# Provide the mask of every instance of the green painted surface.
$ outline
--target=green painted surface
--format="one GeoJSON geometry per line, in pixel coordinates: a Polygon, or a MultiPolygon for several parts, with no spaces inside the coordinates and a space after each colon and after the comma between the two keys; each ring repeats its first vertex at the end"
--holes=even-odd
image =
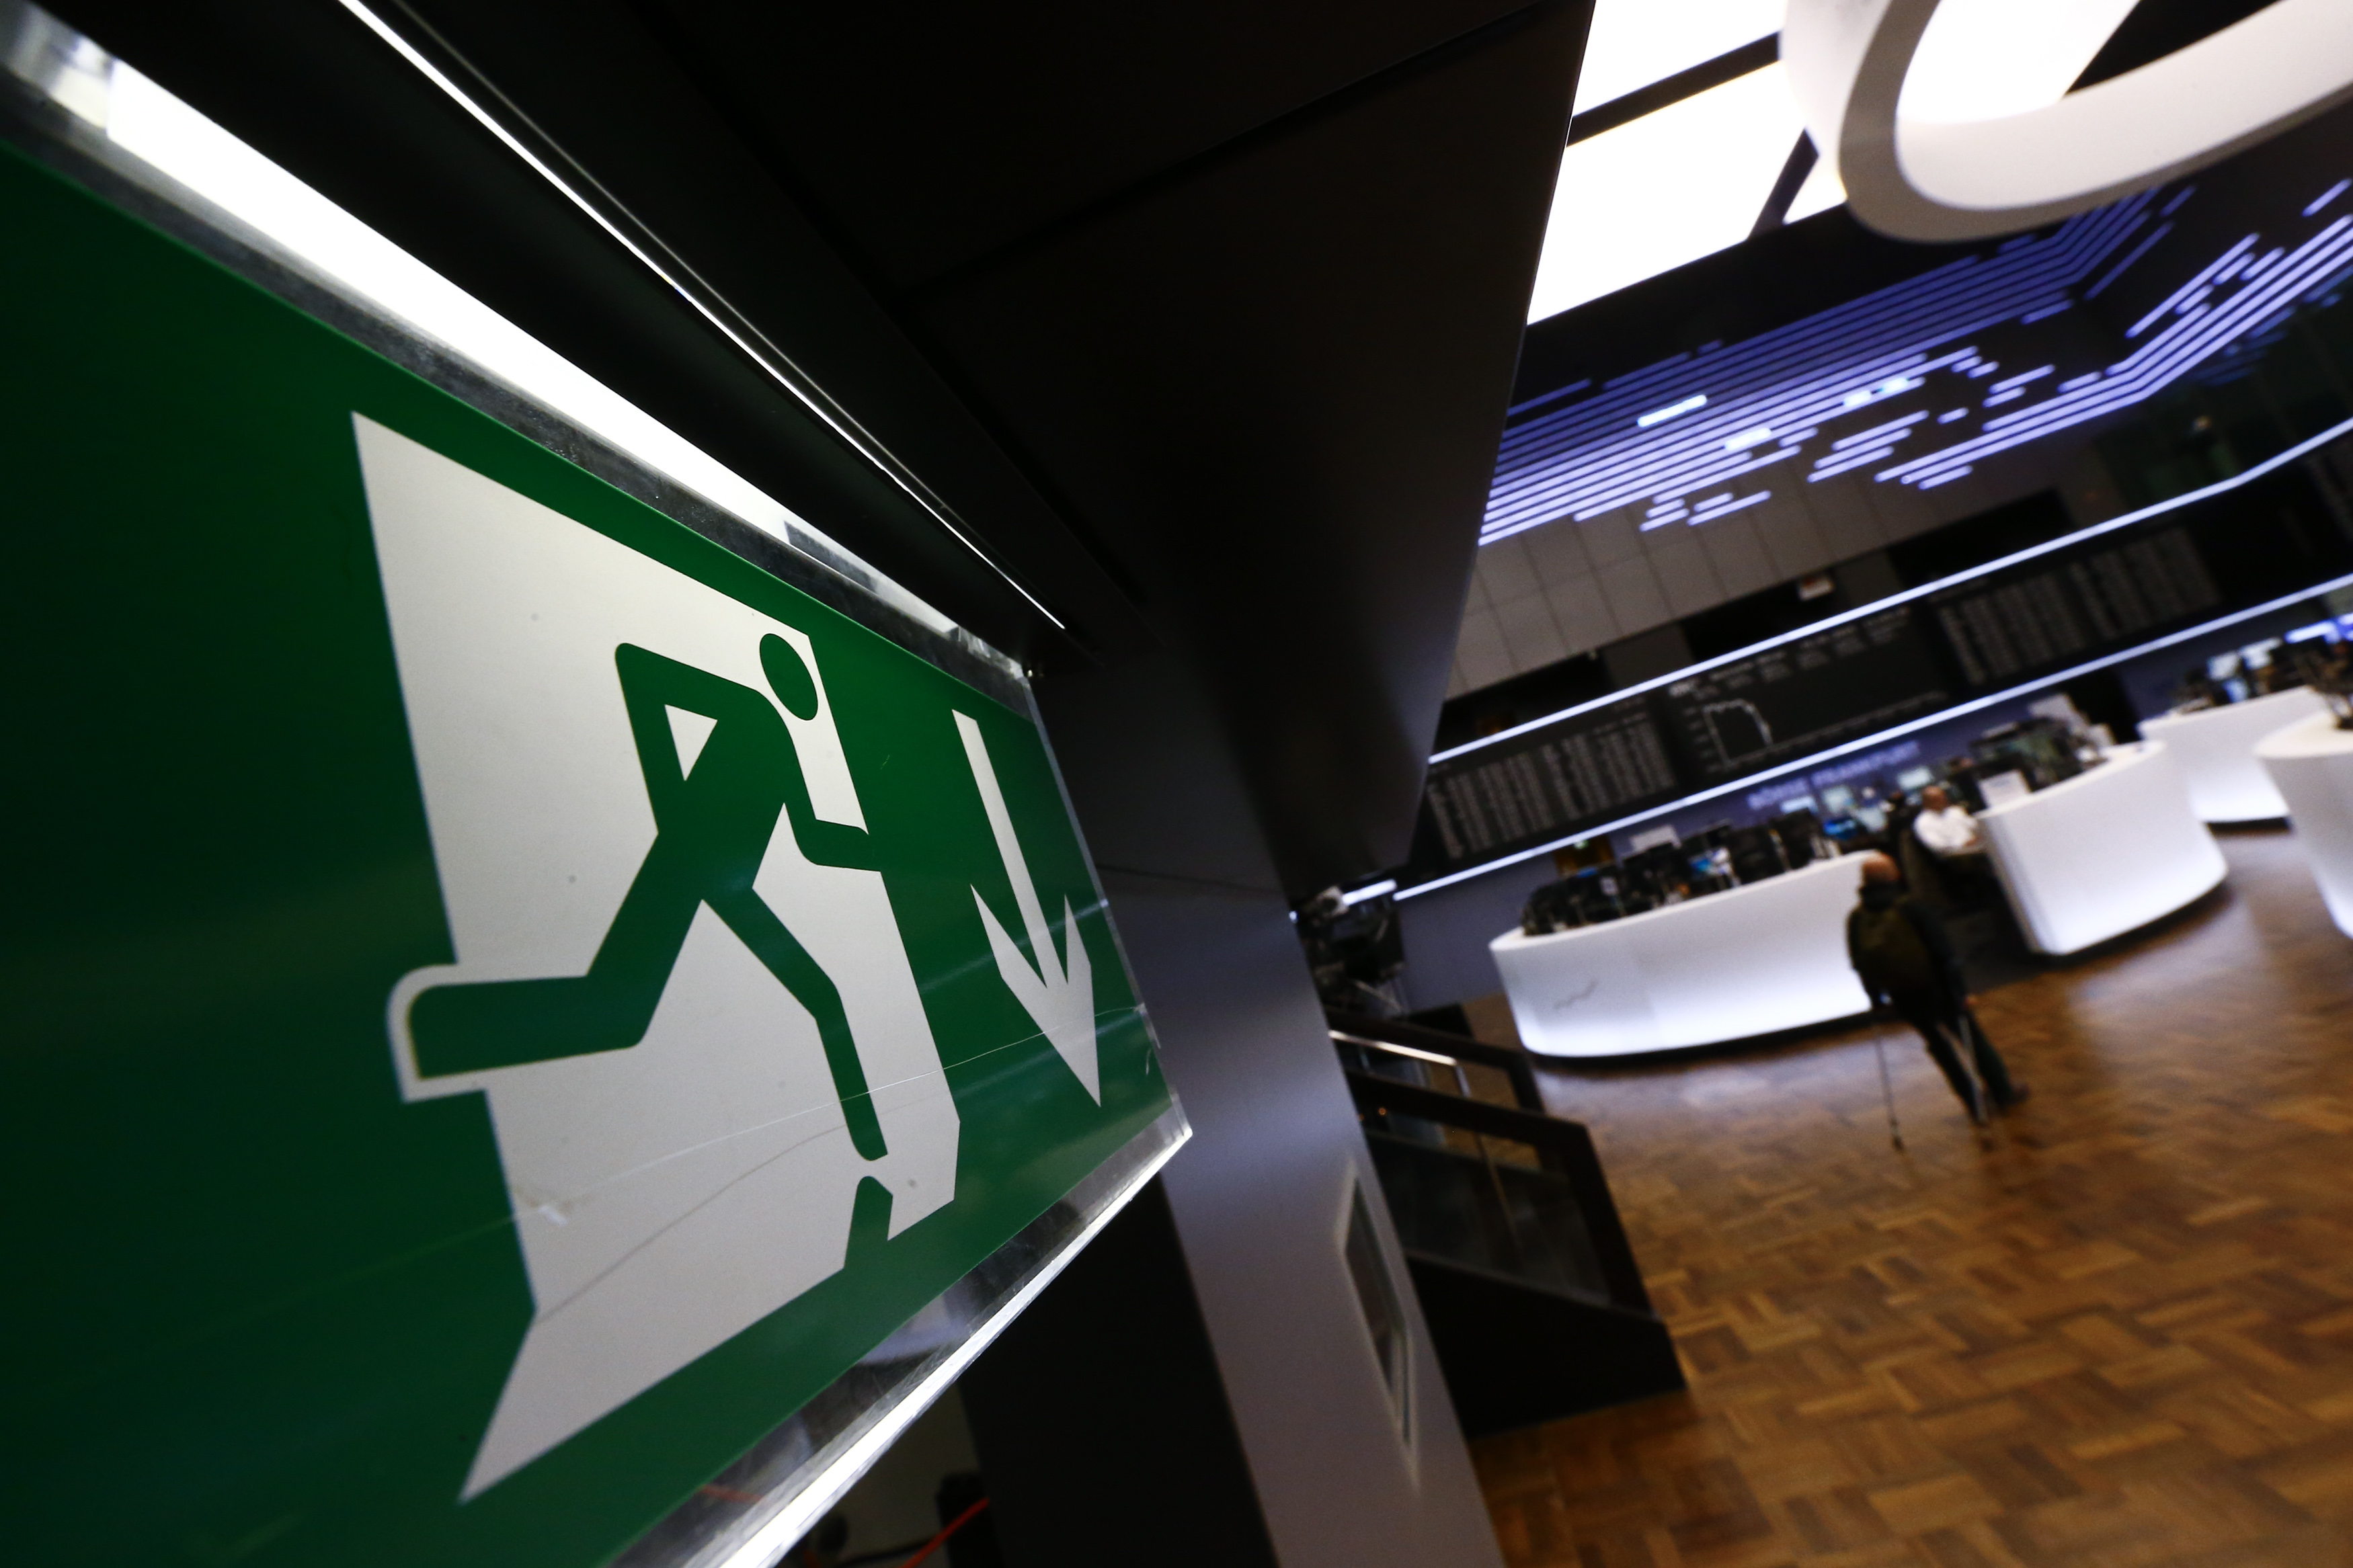
{"type": "MultiPolygon", "coordinates": [[[[580,1565],[607,1558],[1067,1191],[1170,1103],[1041,741],[1031,723],[11,153],[0,157],[5,478],[6,932],[0,952],[1,1147],[13,1252],[5,1287],[10,1556],[27,1563],[580,1565]],[[515,1188],[488,1096],[448,1073],[546,1074],[631,1058],[691,920],[702,951],[795,1014],[801,1080],[834,1083],[832,1168],[873,1155],[891,1119],[867,1110],[839,988],[809,953],[829,912],[750,887],[764,819],[795,834],[810,866],[879,872],[953,1102],[954,1199],[886,1237],[881,1184],[823,1194],[845,1217],[848,1263],[459,1501],[536,1309],[517,1215],[545,1195],[515,1188]],[[404,689],[356,435],[374,427],[428,471],[523,501],[625,552],[617,593],[651,572],[804,635],[828,698],[864,829],[815,816],[781,717],[812,706],[781,639],[737,679],[617,639],[608,657],[613,733],[634,739],[653,846],[628,846],[629,889],[586,968],[425,984],[410,1018],[420,1077],[402,1082],[395,988],[458,955],[404,689]],[[981,737],[1060,958],[1029,989],[1091,975],[1101,1101],[1013,988],[995,945],[1037,959],[956,713],[981,737]],[[660,750],[661,708],[725,708],[699,756],[660,750]]],[[[704,1288],[691,1272],[667,1282],[690,1305],[704,1288]]]]}

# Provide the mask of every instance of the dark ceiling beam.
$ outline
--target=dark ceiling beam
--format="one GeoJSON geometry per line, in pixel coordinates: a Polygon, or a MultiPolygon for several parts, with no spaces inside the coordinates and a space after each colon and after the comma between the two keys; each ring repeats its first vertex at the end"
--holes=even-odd
{"type": "Polygon", "coordinates": [[[1752,228],[1751,238],[1784,226],[1789,209],[1820,158],[1810,133],[1800,132],[1752,228]]]}
{"type": "Polygon", "coordinates": [[[2138,0],[2070,89],[2080,89],[2112,79],[2185,47],[2264,8],[2273,0],[2138,0]]]}
{"type": "Polygon", "coordinates": [[[1720,86],[1778,62],[1778,34],[1761,38],[1655,82],[1573,115],[1567,142],[1571,144],[1622,126],[1696,94],[1720,86]]]}

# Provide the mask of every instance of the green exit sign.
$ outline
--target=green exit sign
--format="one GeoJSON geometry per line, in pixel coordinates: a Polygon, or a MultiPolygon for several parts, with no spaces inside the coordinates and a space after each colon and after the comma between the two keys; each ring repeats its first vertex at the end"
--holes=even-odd
{"type": "Polygon", "coordinates": [[[15,153],[0,153],[6,535],[8,710],[5,1138],[15,1246],[8,1286],[8,1520],[25,1562],[583,1566],[607,1560],[1166,1117],[1172,1103],[1048,752],[1032,717],[834,611],[15,153]]]}

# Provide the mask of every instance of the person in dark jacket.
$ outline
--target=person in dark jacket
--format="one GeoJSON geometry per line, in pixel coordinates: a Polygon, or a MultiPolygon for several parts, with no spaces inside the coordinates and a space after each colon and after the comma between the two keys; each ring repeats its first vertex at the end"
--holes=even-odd
{"type": "Polygon", "coordinates": [[[1926,900],[1905,895],[1896,862],[1876,852],[1864,859],[1862,898],[1848,918],[1847,937],[1851,962],[1873,1004],[1891,1007],[1922,1036],[1927,1049],[1975,1122],[1983,1122],[1989,1108],[1980,1102],[1979,1083],[1992,1110],[2005,1110],[2028,1097],[2027,1086],[2012,1083],[2001,1057],[1976,1023],[1957,952],[1942,918],[1926,900]],[[1969,1048],[1976,1073],[1964,1067],[1960,1049],[1969,1048]]]}

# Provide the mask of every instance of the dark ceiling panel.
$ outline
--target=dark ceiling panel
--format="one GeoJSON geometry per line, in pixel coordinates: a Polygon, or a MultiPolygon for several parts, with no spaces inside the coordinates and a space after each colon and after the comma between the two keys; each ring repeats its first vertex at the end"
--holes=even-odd
{"type": "Polygon", "coordinates": [[[908,2],[785,7],[765,0],[640,0],[734,117],[736,128],[797,181],[799,190],[887,288],[901,288],[947,271],[1145,179],[1519,8],[1524,0],[1233,0],[1116,4],[1075,0],[1017,6],[908,2]]]}
{"type": "Polygon", "coordinates": [[[2076,89],[2116,78],[2196,42],[2265,8],[2273,0],[2139,0],[2073,84],[2076,89]]]}
{"type": "MultiPolygon", "coordinates": [[[[516,104],[531,122],[754,325],[954,509],[955,524],[1070,628],[1074,640],[1093,658],[1116,660],[1145,651],[1151,637],[1132,603],[1132,590],[1076,531],[1083,521],[1055,509],[1018,470],[669,54],[621,0],[412,0],[408,8],[429,26],[418,41],[445,48],[516,104]]],[[[1042,639],[1021,650],[1034,666],[1055,668],[1054,649],[1042,639]]]]}
{"type": "Polygon", "coordinates": [[[1541,243],[1587,10],[1547,5],[1415,63],[1233,156],[923,296],[909,310],[969,388],[1147,585],[1163,625],[1198,661],[1245,756],[1286,883],[1296,893],[1402,859],[1451,658],[1527,296],[1541,243]]]}
{"type": "MultiPolygon", "coordinates": [[[[1076,655],[998,576],[814,419],[663,284],[332,0],[185,0],[164,7],[129,0],[49,0],[60,15],[419,258],[984,637],[1035,664],[1076,655]]],[[[832,332],[853,342],[826,346],[838,363],[859,364],[869,407],[899,415],[923,448],[907,456],[937,487],[989,466],[963,412],[837,259],[764,182],[729,189],[717,164],[660,163],[652,150],[676,154],[684,132],[659,114],[637,114],[650,90],[619,100],[593,76],[575,80],[612,121],[617,142],[646,150],[633,178],[667,177],[765,260],[791,300],[792,317],[776,323],[788,341],[832,332]]],[[[1098,596],[1083,605],[1106,641],[1134,639],[1098,596]]],[[[1024,521],[1017,506],[985,496],[1008,530],[1024,521]]],[[[1023,540],[1039,556],[1053,548],[1050,524],[1023,540]]],[[[1077,562],[1073,582],[1101,573],[1077,562]]],[[[661,62],[640,55],[649,82],[661,62]]]]}

